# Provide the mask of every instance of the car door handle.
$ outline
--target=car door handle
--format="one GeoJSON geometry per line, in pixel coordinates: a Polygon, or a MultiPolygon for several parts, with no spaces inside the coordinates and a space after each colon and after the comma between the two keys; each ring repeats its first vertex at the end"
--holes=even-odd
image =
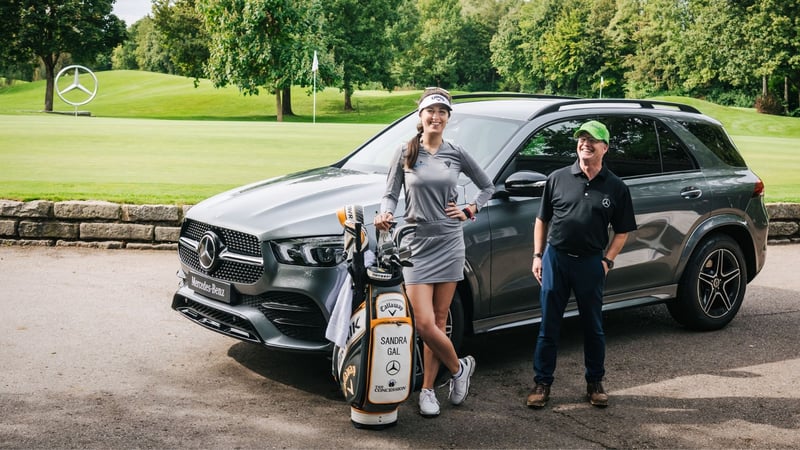
{"type": "Polygon", "coordinates": [[[690,186],[692,187],[687,187],[681,190],[680,194],[683,198],[688,199],[694,199],[702,197],[702,190],[696,187],[690,186]]]}

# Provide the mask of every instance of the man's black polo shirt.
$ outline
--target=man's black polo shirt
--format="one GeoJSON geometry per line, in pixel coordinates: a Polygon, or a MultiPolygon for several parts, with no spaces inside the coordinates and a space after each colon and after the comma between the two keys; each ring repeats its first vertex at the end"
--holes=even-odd
{"type": "Polygon", "coordinates": [[[590,181],[581,170],[578,159],[574,164],[557,170],[551,173],[546,183],[538,216],[542,220],[549,223],[548,243],[559,250],[577,255],[603,254],[609,242],[608,225],[611,224],[615,233],[626,233],[637,228],[629,189],[622,180],[604,166],[595,178],[590,181]]]}

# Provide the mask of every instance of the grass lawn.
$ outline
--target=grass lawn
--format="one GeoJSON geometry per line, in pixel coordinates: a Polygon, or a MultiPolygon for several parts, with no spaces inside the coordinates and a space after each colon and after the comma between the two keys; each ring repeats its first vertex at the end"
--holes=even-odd
{"type": "MultiPolygon", "coordinates": [[[[142,204],[191,204],[226,189],[278,175],[331,163],[347,154],[388,123],[411,110],[420,91],[403,92],[358,91],[353,99],[356,112],[342,112],[343,94],[332,88],[316,95],[316,123],[312,123],[314,104],[304,88],[295,88],[292,94],[295,116],[282,123],[275,122],[273,95],[243,96],[234,88],[215,89],[206,79],[195,89],[191,79],[136,71],[98,72],[99,87],[96,99],[79,109],[92,111],[93,117],[42,114],[44,83],[22,83],[0,89],[0,198],[22,200],[45,199],[52,200],[93,199],[142,204]]],[[[768,202],[800,202],[800,119],[762,115],[746,109],[728,108],[693,99],[668,97],[664,100],[686,102],[723,122],[749,164],[765,182],[768,202]]],[[[55,97],[56,110],[68,112],[74,109],[55,97]]]]}
{"type": "Polygon", "coordinates": [[[124,203],[191,204],[211,195],[236,186],[337,161],[380,129],[382,125],[352,124],[150,120],[42,115],[0,116],[0,198],[24,200],[43,199],[53,200],[84,199],[99,199],[124,203]]]}

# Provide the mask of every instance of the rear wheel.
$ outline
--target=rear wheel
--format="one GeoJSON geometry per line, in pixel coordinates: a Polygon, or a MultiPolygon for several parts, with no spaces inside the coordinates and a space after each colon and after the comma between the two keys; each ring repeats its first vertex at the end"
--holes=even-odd
{"type": "Polygon", "coordinates": [[[675,320],[688,328],[703,331],[717,330],[725,326],[736,316],[744,298],[746,287],[746,269],[744,257],[738,244],[730,237],[723,235],[713,235],[702,242],[690,259],[681,278],[678,290],[678,297],[673,301],[667,303],[668,310],[675,320]]]}

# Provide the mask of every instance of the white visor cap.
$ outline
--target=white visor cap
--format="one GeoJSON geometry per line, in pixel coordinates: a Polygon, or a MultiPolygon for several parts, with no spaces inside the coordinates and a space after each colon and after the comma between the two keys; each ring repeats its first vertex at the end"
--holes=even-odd
{"type": "Polygon", "coordinates": [[[418,112],[420,112],[426,108],[432,105],[436,104],[440,104],[446,107],[447,109],[452,111],[452,107],[449,101],[446,96],[439,94],[433,94],[423,98],[418,107],[418,112]]]}

